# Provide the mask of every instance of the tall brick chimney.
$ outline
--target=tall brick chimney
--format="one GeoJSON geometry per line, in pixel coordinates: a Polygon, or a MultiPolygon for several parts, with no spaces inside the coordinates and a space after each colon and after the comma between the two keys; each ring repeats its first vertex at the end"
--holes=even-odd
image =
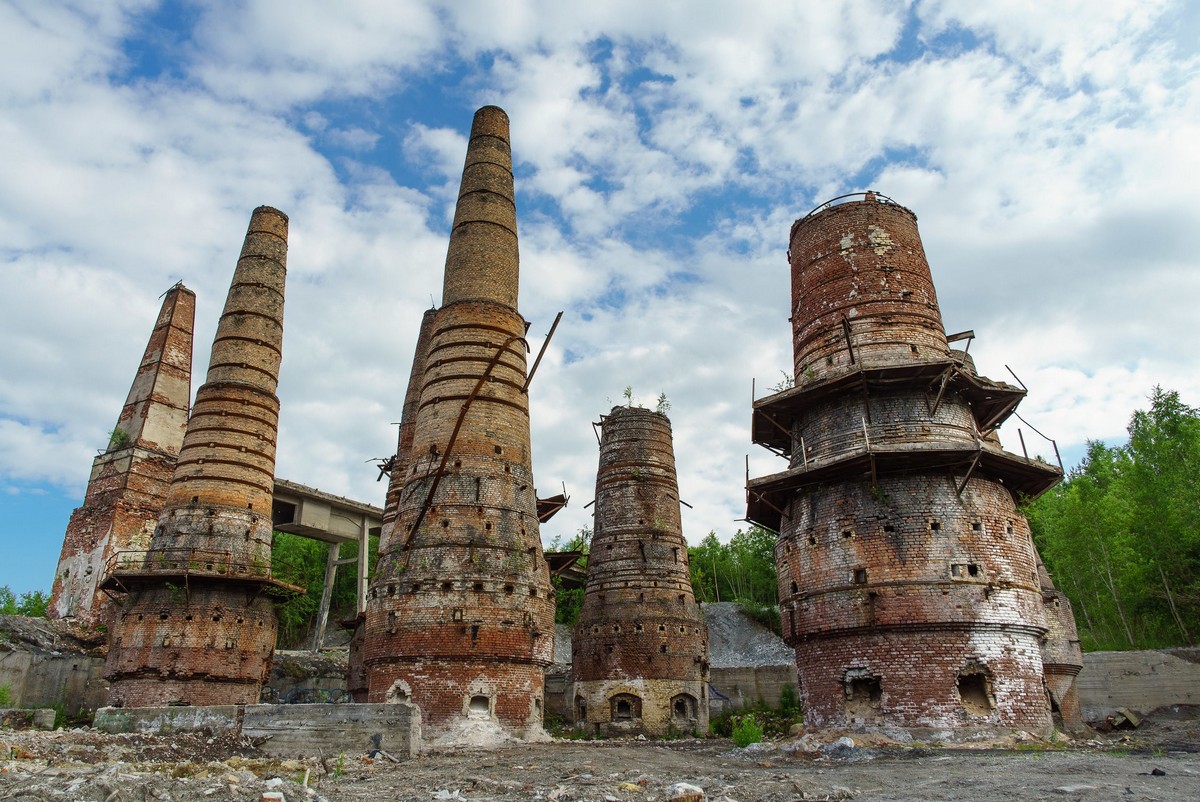
{"type": "Polygon", "coordinates": [[[544,668],[552,659],[554,602],[540,539],[531,462],[526,371],[525,321],[517,311],[518,265],[516,222],[507,115],[497,107],[484,107],[475,114],[446,262],[443,304],[434,315],[409,459],[397,514],[368,596],[364,658],[371,702],[405,698],[421,706],[425,734],[453,741],[461,728],[483,726],[522,737],[541,733],[544,668]]]}
{"type": "Polygon", "coordinates": [[[256,704],[273,653],[277,623],[271,597],[297,590],[273,578],[271,567],[271,511],[279,405],[276,390],[281,356],[288,217],[271,207],[259,207],[253,214],[213,344],[206,382],[198,391],[168,495],[148,550],[120,553],[107,587],[124,596],[112,626],[105,677],[110,681],[110,704],[117,706],[256,704]]]}
{"type": "Polygon", "coordinates": [[[947,338],[913,212],[873,192],[862,199],[821,208],[793,224],[790,241],[795,387],[754,402],[753,439],[789,459],[789,469],[748,483],[748,518],[779,533],[776,550],[784,638],[795,648],[808,725],[843,726],[875,723],[912,728],[1049,730],[1052,721],[1045,691],[1041,644],[1048,628],[1029,525],[1016,507],[1016,497],[1039,495],[1062,478],[1060,468],[1003,451],[993,433],[1023,398],[1024,390],[979,376],[967,354],[950,346],[973,333],[947,338]]]}
{"type": "MultiPolygon", "coordinates": [[[[399,426],[397,449],[392,462],[382,519],[378,550],[380,554],[394,550],[395,524],[411,458],[416,414],[419,406],[426,362],[436,309],[430,309],[424,313],[415,348],[399,426]]],[[[366,668],[363,661],[366,632],[366,613],[361,611],[353,620],[342,623],[352,632],[347,669],[347,689],[355,702],[366,702],[370,693],[366,668]]]]}
{"type": "Polygon", "coordinates": [[[708,629],[691,587],[686,542],[683,537],[670,421],[664,415],[640,408],[616,407],[603,419],[595,502],[595,523],[589,558],[585,596],[572,641],[573,711],[576,722],[599,734],[708,734],[708,629]]]}
{"type": "Polygon", "coordinates": [[[72,618],[89,627],[104,624],[111,604],[100,588],[110,561],[117,552],[146,547],[164,501],[183,440],[189,408],[195,294],[180,283],[167,290],[154,328],[106,451],[95,457],[83,505],[74,511],[67,527],[47,614],[54,618],[72,618]]]}
{"type": "Polygon", "coordinates": [[[411,461],[414,431],[423,383],[425,368],[437,309],[428,309],[423,315],[411,366],[409,379],[404,400],[398,434],[397,448],[389,475],[389,481],[381,524],[379,552],[391,551],[395,520],[399,510],[400,495],[403,489],[408,467],[411,461]]]}

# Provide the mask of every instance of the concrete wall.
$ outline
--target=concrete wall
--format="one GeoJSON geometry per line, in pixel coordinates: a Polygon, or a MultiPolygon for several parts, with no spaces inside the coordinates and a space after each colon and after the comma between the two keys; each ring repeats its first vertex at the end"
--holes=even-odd
{"type": "Polygon", "coordinates": [[[713,691],[711,698],[714,712],[726,706],[738,708],[756,705],[760,702],[772,707],[779,707],[782,686],[789,683],[795,691],[797,687],[797,671],[795,665],[760,665],[762,666],[711,668],[710,684],[713,691]]]}
{"type": "Polygon", "coordinates": [[[93,725],[98,730],[109,733],[142,733],[165,734],[200,731],[212,734],[225,733],[236,734],[239,730],[243,707],[234,705],[214,706],[186,706],[122,708],[106,707],[97,710],[93,725]]]}
{"type": "Polygon", "coordinates": [[[255,739],[268,738],[259,748],[266,753],[279,756],[315,756],[359,755],[382,750],[396,757],[409,757],[419,753],[421,742],[421,712],[416,706],[405,703],[386,704],[322,705],[258,705],[246,707],[242,734],[255,739]]]}
{"type": "Polygon", "coordinates": [[[1083,719],[1088,722],[1102,721],[1107,715],[1122,707],[1144,714],[1160,707],[1179,704],[1200,705],[1200,647],[1156,651],[1095,652],[1084,654],[1084,667],[1076,681],[1083,719]]]}
{"type": "Polygon", "coordinates": [[[411,757],[420,751],[421,739],[420,710],[410,703],[378,705],[271,705],[132,708],[103,708],[97,711],[94,727],[106,733],[147,733],[166,734],[180,732],[239,733],[260,742],[259,749],[265,753],[278,756],[311,756],[362,755],[381,749],[395,757],[411,757]]]}
{"type": "Polygon", "coordinates": [[[47,653],[35,651],[13,651],[0,654],[0,685],[9,685],[11,706],[24,708],[45,707],[60,703],[65,705],[68,715],[74,716],[82,711],[95,709],[107,703],[108,685],[103,678],[104,659],[77,653],[47,653]]]}

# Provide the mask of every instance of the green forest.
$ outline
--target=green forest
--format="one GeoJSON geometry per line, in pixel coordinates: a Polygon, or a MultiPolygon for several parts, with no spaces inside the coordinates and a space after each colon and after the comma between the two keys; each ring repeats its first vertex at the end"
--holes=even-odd
{"type": "Polygon", "coordinates": [[[1200,411],[1184,404],[1177,393],[1154,388],[1149,399],[1149,409],[1134,412],[1128,426],[1128,441],[1119,447],[1091,441],[1081,464],[1069,471],[1065,481],[1025,508],[1036,542],[1058,588],[1071,600],[1084,651],[1152,648],[1194,644],[1200,636],[1200,411]]]}
{"type": "MultiPolygon", "coordinates": [[[[753,525],[748,531],[738,530],[725,544],[719,541],[716,532],[710,532],[697,545],[688,548],[690,576],[696,600],[702,602],[736,602],[745,612],[778,632],[779,618],[773,550],[776,537],[774,533],[753,525]]],[[[578,617],[584,594],[583,588],[564,588],[556,577],[555,584],[557,598],[556,621],[573,626],[578,617]]],[[[547,548],[551,551],[577,551],[584,554],[578,565],[585,568],[592,532],[586,529],[565,541],[557,537],[547,548]]]]}

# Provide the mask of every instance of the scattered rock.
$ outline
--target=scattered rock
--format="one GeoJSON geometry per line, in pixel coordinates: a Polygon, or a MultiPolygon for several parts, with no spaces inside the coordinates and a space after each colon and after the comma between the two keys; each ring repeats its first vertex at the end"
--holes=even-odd
{"type": "Polygon", "coordinates": [[[668,787],[666,793],[666,798],[672,802],[705,802],[706,798],[705,793],[702,788],[691,784],[680,782],[676,782],[668,787]]]}

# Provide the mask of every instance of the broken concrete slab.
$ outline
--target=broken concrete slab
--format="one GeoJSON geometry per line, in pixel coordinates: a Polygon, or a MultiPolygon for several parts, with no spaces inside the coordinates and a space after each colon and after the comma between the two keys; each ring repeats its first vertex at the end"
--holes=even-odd
{"type": "Polygon", "coordinates": [[[29,709],[0,708],[0,728],[7,730],[53,730],[57,712],[51,708],[29,709]]]}
{"type": "Polygon", "coordinates": [[[234,734],[239,733],[242,707],[235,705],[208,706],[129,707],[125,708],[107,707],[97,710],[93,724],[96,729],[112,734],[119,733],[144,733],[165,734],[202,731],[211,734],[234,734]]]}
{"type": "Polygon", "coordinates": [[[361,704],[259,705],[246,707],[241,734],[257,741],[264,739],[258,747],[265,753],[278,756],[306,755],[337,756],[342,754],[356,756],[382,751],[397,757],[410,757],[419,753],[421,746],[421,714],[417,706],[407,703],[361,704]]]}
{"type": "Polygon", "coordinates": [[[381,751],[395,757],[411,757],[421,751],[421,711],[410,703],[386,704],[336,704],[188,706],[132,708],[103,708],[97,712],[93,726],[100,731],[110,733],[143,733],[166,734],[183,732],[240,735],[258,742],[260,751],[273,756],[360,756],[381,751]]]}

